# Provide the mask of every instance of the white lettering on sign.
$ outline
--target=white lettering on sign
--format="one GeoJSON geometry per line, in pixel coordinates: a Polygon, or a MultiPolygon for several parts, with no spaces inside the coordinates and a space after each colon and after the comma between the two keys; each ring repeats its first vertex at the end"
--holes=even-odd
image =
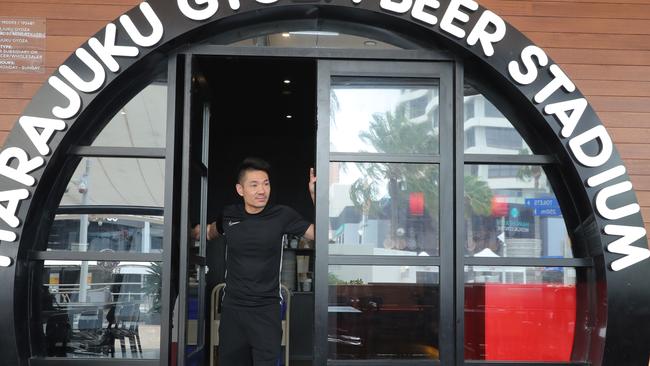
{"type": "Polygon", "coordinates": [[[539,47],[531,45],[526,47],[521,53],[521,58],[525,68],[525,71],[521,71],[520,64],[516,61],[511,61],[508,66],[510,76],[518,83],[522,85],[528,85],[534,82],[538,76],[538,67],[544,67],[548,65],[549,59],[545,52],[539,47]],[[534,58],[538,60],[538,65],[536,65],[534,58]]]}
{"type": "Polygon", "coordinates": [[[162,23],[151,7],[148,3],[141,3],[139,7],[152,28],[152,33],[148,36],[143,36],[141,32],[137,28],[129,16],[123,14],[120,18],[120,22],[126,30],[131,39],[138,45],[142,47],[150,47],[158,43],[162,39],[164,31],[162,23]]]}
{"type": "Polygon", "coordinates": [[[100,63],[96,59],[91,56],[89,52],[82,48],[78,48],[75,52],[75,55],[89,68],[90,68],[94,75],[91,80],[87,81],[81,79],[76,71],[73,71],[69,66],[65,65],[60,66],[59,69],[60,74],[68,80],[74,87],[83,92],[88,93],[92,93],[100,89],[103,85],[106,78],[106,74],[104,69],[100,63]]]}
{"type": "MultiPolygon", "coordinates": [[[[578,163],[590,168],[600,168],[609,162],[613,153],[613,143],[604,126],[597,126],[572,137],[589,103],[581,97],[546,105],[543,109],[544,113],[553,116],[562,126],[559,136],[569,139],[569,149],[578,163]],[[589,143],[598,147],[598,152],[590,156],[583,148],[589,143]]],[[[632,244],[645,236],[645,228],[639,227],[607,224],[603,229],[605,235],[621,236],[608,246],[608,251],[625,256],[612,262],[609,267],[615,271],[619,271],[650,257],[650,249],[632,246],[632,244]]],[[[540,69],[548,65],[549,59],[545,52],[538,47],[530,45],[524,48],[520,55],[521,61],[511,61],[508,65],[508,71],[513,80],[522,85],[530,85],[538,78],[540,69]]],[[[607,200],[612,197],[632,190],[632,185],[628,180],[603,187],[596,195],[595,210],[603,218],[610,221],[622,219],[639,212],[641,207],[636,203],[632,203],[616,208],[608,207],[607,200]]],[[[534,96],[533,101],[539,104],[543,103],[552,95],[561,90],[569,94],[575,92],[575,85],[557,65],[553,64],[548,69],[554,78],[534,96]]],[[[610,182],[626,173],[622,164],[594,174],[586,180],[586,187],[597,187],[610,182]]]]}
{"type": "Polygon", "coordinates": [[[16,147],[11,147],[4,150],[0,153],[0,174],[26,186],[33,186],[35,183],[35,178],[28,174],[45,164],[44,159],[39,156],[30,159],[24,150],[16,147]],[[10,166],[12,159],[17,161],[17,166],[15,167],[10,166]]]}
{"type": "Polygon", "coordinates": [[[194,20],[200,21],[208,19],[216,14],[218,10],[219,6],[218,0],[195,0],[196,5],[207,5],[206,7],[200,10],[195,9],[191,7],[187,0],[177,0],[177,4],[182,14],[191,19],[194,20]]]}
{"type": "Polygon", "coordinates": [[[73,117],[80,111],[81,107],[81,99],[78,93],[71,87],[64,83],[61,79],[56,76],[53,76],[48,79],[48,83],[64,96],[68,99],[68,106],[64,108],[59,106],[53,107],[52,112],[54,116],[60,119],[68,119],[73,117]]]}
{"type": "Polygon", "coordinates": [[[25,199],[29,196],[29,192],[25,189],[18,189],[16,190],[4,191],[0,191],[0,202],[7,202],[7,205],[5,206],[0,203],[0,218],[5,222],[11,227],[15,228],[19,226],[20,220],[16,216],[16,211],[20,202],[25,199]]]}
{"type": "Polygon", "coordinates": [[[646,230],[641,227],[614,225],[607,225],[604,228],[604,232],[608,235],[617,236],[621,237],[614,241],[607,246],[607,250],[613,253],[623,255],[623,257],[612,262],[611,267],[613,271],[619,271],[649,258],[650,258],[650,250],[643,248],[632,246],[633,243],[646,236],[646,230]]]}
{"type": "Polygon", "coordinates": [[[416,0],[415,4],[411,13],[414,18],[422,21],[430,25],[435,25],[438,21],[436,16],[426,11],[425,12],[426,8],[435,9],[439,9],[440,5],[439,1],[435,0],[416,0]]]}
{"type": "Polygon", "coordinates": [[[120,46],[115,44],[116,38],[116,26],[110,22],[105,28],[104,44],[103,44],[97,39],[93,37],[88,42],[89,45],[108,69],[114,73],[119,71],[119,65],[115,59],[114,56],[131,57],[135,57],[139,54],[139,50],[137,47],[129,46],[120,46]]]}
{"type": "Polygon", "coordinates": [[[474,11],[478,9],[479,4],[472,0],[451,0],[447,9],[441,21],[440,28],[446,32],[453,35],[458,38],[464,38],[466,34],[465,30],[454,24],[454,20],[463,23],[467,23],[470,19],[469,15],[461,11],[461,7],[474,11]]]}
{"type": "MultiPolygon", "coordinates": [[[[62,77],[52,76],[47,80],[50,86],[67,99],[67,106],[53,106],[51,110],[53,118],[24,116],[19,119],[19,124],[40,155],[30,158],[23,148],[7,146],[0,154],[0,174],[27,187],[34,186],[35,180],[30,174],[45,164],[43,157],[50,153],[50,142],[55,133],[66,129],[66,120],[78,115],[82,107],[80,93],[94,93],[102,89],[107,78],[106,69],[116,74],[121,69],[116,57],[139,57],[142,48],[153,47],[163,41],[165,26],[149,4],[144,1],[138,6],[151,30],[146,32],[138,27],[126,13],[118,21],[136,46],[116,45],[117,26],[110,22],[105,28],[103,42],[94,37],[87,42],[97,59],[84,48],[76,49],[75,54],[90,71],[84,73],[65,64],[58,69],[62,77]],[[79,75],[90,75],[86,81],[79,75]]],[[[600,187],[595,197],[595,210],[604,219],[610,221],[623,219],[639,212],[638,204],[632,203],[615,208],[608,206],[608,199],[632,190],[630,181],[609,183],[625,174],[625,168],[620,165],[603,170],[613,156],[613,144],[604,126],[597,126],[586,130],[579,125],[588,106],[584,97],[570,96],[577,88],[557,64],[548,65],[550,61],[543,49],[529,44],[519,53],[519,59],[506,62],[507,70],[499,70],[520,85],[531,85],[538,79],[543,68],[547,67],[552,79],[535,93],[531,101],[538,104],[541,111],[556,120],[561,127],[559,137],[569,139],[568,148],[577,163],[595,171],[585,183],[587,187],[600,187]],[[596,153],[585,147],[598,146],[596,153]],[[554,102],[543,105],[551,98],[554,102]],[[582,131],[575,136],[575,131],[582,131]]],[[[431,26],[439,24],[440,32],[465,41],[469,48],[478,47],[472,51],[490,58],[496,53],[495,46],[507,37],[507,25],[499,16],[487,9],[478,14],[479,6],[475,0],[449,0],[445,8],[442,0],[380,0],[379,5],[385,12],[406,14],[410,11],[413,18],[431,26]]],[[[645,235],[645,230],[639,227],[605,224],[603,230],[604,234],[619,237],[608,246],[608,251],[625,256],[611,263],[612,270],[618,271],[650,257],[650,250],[631,245],[645,235]]],[[[191,20],[204,21],[218,13],[219,0],[175,0],[181,15],[191,20]]],[[[19,203],[30,195],[26,189],[0,192],[0,202],[7,202],[6,206],[0,203],[0,219],[11,227],[17,228],[21,221],[15,215],[19,203]]],[[[40,57],[39,55],[15,49],[12,44],[3,44],[1,49],[11,56],[9,60],[0,60],[0,68],[18,68],[12,57],[40,57]]],[[[0,241],[16,241],[16,232],[0,229],[0,241]]],[[[240,0],[227,0],[232,11],[240,9],[240,0]]],[[[274,5],[278,0],[254,0],[260,4],[274,5]]],[[[0,256],[0,267],[6,257],[0,256]]],[[[361,0],[351,0],[357,5],[361,0]]]]}
{"type": "Polygon", "coordinates": [[[467,38],[467,43],[471,46],[475,45],[478,41],[481,44],[483,51],[486,56],[492,56],[494,53],[494,49],[493,44],[501,41],[505,37],[506,31],[506,26],[504,21],[494,13],[488,10],[486,10],[481,16],[467,38]],[[495,27],[495,32],[488,32],[489,27],[495,27]]]}
{"type": "Polygon", "coordinates": [[[48,143],[55,131],[62,131],[66,128],[66,124],[62,120],[27,116],[23,116],[19,120],[20,125],[40,154],[45,156],[50,154],[50,149],[48,143]],[[37,128],[41,129],[40,133],[37,128]]]}

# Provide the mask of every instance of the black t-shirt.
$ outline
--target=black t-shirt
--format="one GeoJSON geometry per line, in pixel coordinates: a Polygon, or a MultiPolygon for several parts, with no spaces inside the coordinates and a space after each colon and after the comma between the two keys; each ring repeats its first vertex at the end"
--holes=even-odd
{"type": "Polygon", "coordinates": [[[243,204],[227,206],[223,211],[221,226],[227,244],[226,259],[226,286],[223,299],[223,305],[227,306],[248,307],[258,307],[279,303],[281,298],[279,285],[282,260],[282,238],[283,234],[303,235],[311,224],[293,209],[282,205],[273,205],[267,206],[258,214],[248,214],[245,210],[243,204]]]}

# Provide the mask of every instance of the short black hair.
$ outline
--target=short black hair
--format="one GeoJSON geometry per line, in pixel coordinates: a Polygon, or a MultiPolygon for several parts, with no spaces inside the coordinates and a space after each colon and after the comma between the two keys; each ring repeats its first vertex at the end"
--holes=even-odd
{"type": "Polygon", "coordinates": [[[246,172],[251,171],[262,171],[266,173],[270,177],[271,166],[268,162],[260,158],[252,157],[248,157],[241,162],[238,167],[238,171],[237,182],[240,184],[246,172]]]}

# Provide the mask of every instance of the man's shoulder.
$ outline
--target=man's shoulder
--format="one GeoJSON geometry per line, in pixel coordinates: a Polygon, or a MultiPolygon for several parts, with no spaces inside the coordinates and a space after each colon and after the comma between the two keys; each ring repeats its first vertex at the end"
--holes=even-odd
{"type": "Polygon", "coordinates": [[[224,218],[227,217],[237,217],[242,216],[243,212],[243,209],[240,204],[233,204],[225,206],[224,207],[222,211],[222,215],[224,218]]]}

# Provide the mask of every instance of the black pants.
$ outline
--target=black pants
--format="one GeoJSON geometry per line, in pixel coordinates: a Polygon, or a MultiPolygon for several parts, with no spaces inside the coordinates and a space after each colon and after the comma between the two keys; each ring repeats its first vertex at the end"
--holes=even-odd
{"type": "Polygon", "coordinates": [[[276,366],[281,353],[282,328],[281,323],[281,309],[279,304],[258,308],[237,308],[223,306],[221,314],[221,320],[219,328],[219,366],[245,366],[249,365],[260,366],[276,366]]]}

